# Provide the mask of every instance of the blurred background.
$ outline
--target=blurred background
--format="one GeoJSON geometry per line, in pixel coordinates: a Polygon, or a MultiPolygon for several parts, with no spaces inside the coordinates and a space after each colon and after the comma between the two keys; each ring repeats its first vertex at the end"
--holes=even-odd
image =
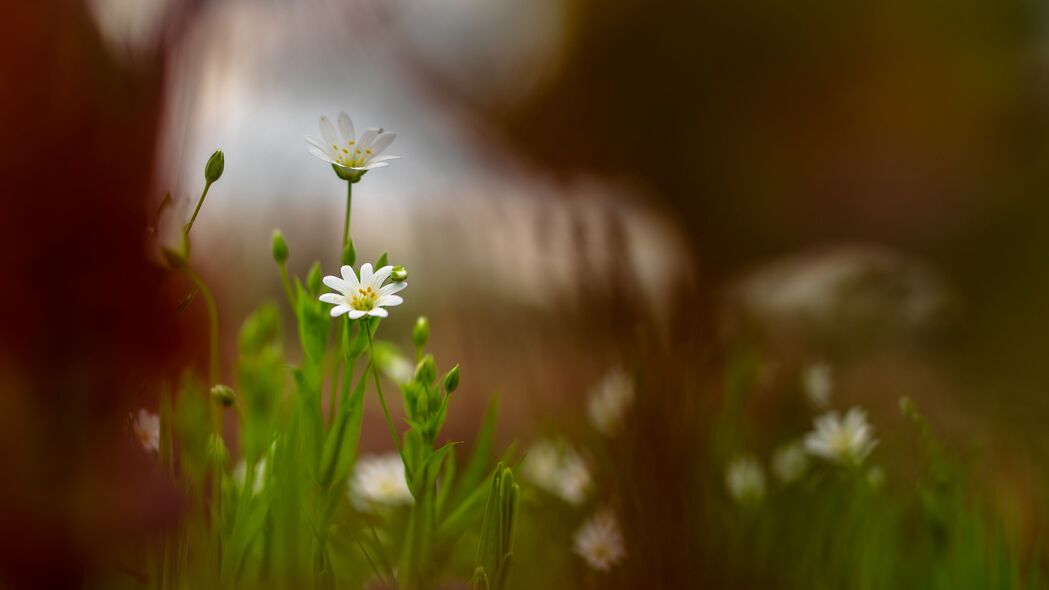
{"type": "MultiPolygon", "coordinates": [[[[1049,9],[1029,0],[803,2],[507,0],[39,0],[12,7],[1,25],[3,207],[1,218],[4,317],[0,339],[0,560],[14,585],[48,557],[56,584],[75,583],[99,553],[98,536],[126,539],[145,526],[164,527],[174,499],[120,450],[126,411],[157,399],[145,384],[176,375],[186,363],[207,366],[204,307],[172,313],[190,286],[159,268],[157,252],[191,212],[209,153],[224,149],[227,171],[207,197],[194,236],[195,263],[218,292],[224,359],[234,355],[238,325],[260,301],[280,299],[280,283],[267,246],[273,228],[281,227],[291,246],[290,271],[303,276],[314,259],[330,270],[338,264],[344,184],[305,150],[321,115],[348,111],[358,128],[374,126],[399,133],[390,152],[404,157],[356,185],[352,230],[361,258],[372,261],[384,249],[412,273],[405,304],[383,330],[404,346],[416,314],[430,316],[437,358],[463,365],[463,386],[445,435],[461,440],[474,430],[493,391],[502,396],[499,438],[504,443],[575,429],[588,392],[612,367],[642,366],[647,380],[640,411],[647,448],[634,464],[653,498],[678,485],[672,470],[686,454],[680,440],[703,425],[685,418],[712,411],[724,361],[739,350],[760,351],[763,371],[746,411],[773,431],[802,368],[816,362],[831,364],[841,404],[864,404],[891,447],[901,394],[918,400],[941,432],[982,457],[986,487],[1009,509],[1029,516],[1040,511],[1049,399],[1049,199],[1049,9]],[[174,200],[167,229],[146,230],[167,191],[174,200]]],[[[668,580],[687,574],[689,546],[660,555],[668,580]]],[[[364,446],[379,449],[384,440],[377,406],[365,419],[364,446]]],[[[674,522],[669,505],[650,517],[674,522]]]]}

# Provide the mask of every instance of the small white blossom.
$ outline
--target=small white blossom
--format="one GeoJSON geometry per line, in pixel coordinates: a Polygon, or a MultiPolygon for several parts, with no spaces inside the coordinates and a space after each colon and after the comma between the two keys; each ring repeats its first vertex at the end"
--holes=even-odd
{"type": "MultiPolygon", "coordinates": [[[[252,486],[252,493],[257,494],[261,492],[264,486],[267,464],[266,459],[262,458],[255,466],[254,480],[252,486]]],[[[245,485],[247,474],[247,466],[245,460],[242,459],[233,470],[233,478],[237,485],[241,487],[245,485]]]]}
{"type": "Polygon", "coordinates": [[[525,477],[541,488],[573,505],[579,505],[585,500],[586,494],[591,484],[591,475],[583,458],[573,449],[565,444],[558,444],[551,441],[539,441],[530,448],[522,463],[522,472],[525,477]]]}
{"type": "Polygon", "coordinates": [[[363,509],[368,509],[376,505],[395,506],[410,504],[413,499],[406,480],[402,458],[396,453],[388,453],[383,455],[362,457],[357,462],[350,485],[350,496],[355,505],[363,509]]]}
{"type": "Polygon", "coordinates": [[[726,488],[734,500],[743,504],[754,504],[760,502],[764,497],[766,485],[764,472],[759,462],[752,457],[745,456],[734,459],[726,468],[726,488]]]}
{"type": "Polygon", "coordinates": [[[344,111],[338,115],[338,133],[329,118],[323,115],[320,119],[321,140],[309,137],[305,138],[310,145],[308,149],[310,154],[322,160],[336,165],[342,168],[361,172],[390,165],[389,161],[400,157],[391,155],[383,156],[379,155],[397,138],[395,133],[386,133],[380,128],[369,128],[357,138],[354,127],[350,118],[344,111]]]}
{"type": "Polygon", "coordinates": [[[818,409],[825,409],[829,407],[833,388],[833,373],[831,365],[823,362],[819,362],[806,366],[801,376],[803,392],[810,403],[818,409]]]}
{"type": "Polygon", "coordinates": [[[809,461],[802,443],[794,442],[781,447],[772,454],[771,467],[774,474],[781,483],[789,484],[801,478],[808,468],[809,461]]]}
{"type": "Polygon", "coordinates": [[[134,434],[147,452],[158,452],[160,444],[160,424],[158,415],[149,412],[144,409],[140,409],[133,424],[134,434]]]}
{"type": "Polygon", "coordinates": [[[866,413],[861,409],[853,406],[842,419],[837,412],[833,411],[816,418],[814,422],[815,430],[805,437],[805,446],[809,453],[835,463],[847,465],[859,465],[870,453],[878,442],[873,436],[873,427],[867,422],[866,413]]]}
{"type": "Polygon", "coordinates": [[[388,311],[383,308],[399,305],[404,301],[397,293],[407,287],[407,282],[398,282],[382,285],[390,276],[394,267],[390,264],[374,271],[370,262],[361,266],[359,280],[353,268],[349,266],[341,266],[341,278],[334,276],[325,276],[323,280],[324,284],[338,293],[324,293],[319,299],[323,302],[335,305],[330,311],[332,318],[346,313],[352,319],[357,319],[366,315],[383,318],[388,317],[388,311]]]}
{"type": "Polygon", "coordinates": [[[606,509],[597,513],[578,530],[574,537],[574,551],[584,559],[589,567],[599,571],[606,572],[623,559],[626,555],[623,536],[614,515],[606,509]]]}
{"type": "Polygon", "coordinates": [[[634,383],[628,374],[621,370],[616,370],[606,376],[591,395],[588,401],[588,414],[591,424],[601,433],[607,436],[612,436],[622,429],[627,412],[633,404],[635,397],[634,383]]]}
{"type": "Polygon", "coordinates": [[[388,377],[399,384],[404,384],[409,382],[413,379],[415,371],[415,366],[405,358],[399,355],[393,355],[388,361],[383,370],[388,377]]]}

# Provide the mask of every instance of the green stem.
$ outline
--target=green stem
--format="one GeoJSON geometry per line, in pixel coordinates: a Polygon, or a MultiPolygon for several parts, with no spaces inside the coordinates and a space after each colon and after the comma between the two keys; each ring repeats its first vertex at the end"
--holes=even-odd
{"type": "Polygon", "coordinates": [[[342,245],[343,250],[344,250],[349,241],[352,203],[352,189],[353,183],[348,181],[347,182],[347,192],[346,207],[342,245]]]}
{"type": "Polygon", "coordinates": [[[291,285],[289,274],[288,274],[285,262],[279,262],[278,264],[280,276],[284,292],[293,311],[296,310],[295,295],[291,285]]]}
{"type": "Polygon", "coordinates": [[[373,338],[368,324],[369,320],[366,318],[362,318],[361,328],[365,330],[368,338],[368,347],[370,365],[382,409],[393,440],[398,453],[403,457],[399,438],[386,402],[382,389],[377,367],[374,360],[373,347],[373,338]]]}
{"type": "Polygon", "coordinates": [[[184,271],[196,286],[204,298],[207,308],[209,316],[210,353],[209,362],[209,374],[210,380],[209,387],[218,383],[219,377],[219,338],[218,315],[216,303],[212,293],[200,276],[195,273],[191,268],[187,266],[184,271]]]}
{"type": "Polygon", "coordinates": [[[193,225],[197,217],[208,192],[212,183],[207,181],[200,197],[199,198],[190,220],[184,229],[184,233],[188,236],[193,225]]]}

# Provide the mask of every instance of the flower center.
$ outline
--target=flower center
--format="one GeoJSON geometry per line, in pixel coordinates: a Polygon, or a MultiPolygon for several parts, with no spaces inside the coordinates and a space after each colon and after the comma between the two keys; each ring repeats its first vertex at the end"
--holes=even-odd
{"type": "Polygon", "coordinates": [[[361,150],[363,149],[353,147],[357,142],[349,142],[347,147],[342,147],[337,150],[337,162],[344,167],[359,167],[365,165],[373,152],[371,149],[361,150]]]}
{"type": "Polygon", "coordinates": [[[374,309],[378,294],[370,286],[358,288],[357,293],[350,297],[350,307],[359,311],[370,311],[374,309]]]}

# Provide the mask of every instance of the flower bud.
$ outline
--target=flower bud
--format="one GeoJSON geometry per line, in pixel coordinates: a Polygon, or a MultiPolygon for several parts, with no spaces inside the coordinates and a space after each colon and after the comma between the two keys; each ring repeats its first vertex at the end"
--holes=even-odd
{"type": "Polygon", "coordinates": [[[236,397],[234,391],[229,387],[223,384],[217,384],[211,388],[211,393],[213,400],[225,407],[230,407],[235,403],[236,397]]]}
{"type": "Polygon", "coordinates": [[[219,179],[222,175],[224,170],[224,153],[220,150],[216,150],[209,159],[205,168],[205,178],[208,183],[213,183],[219,179]]]}
{"type": "Polygon", "coordinates": [[[307,280],[306,280],[308,291],[315,296],[320,290],[322,282],[322,270],[319,262],[314,262],[307,274],[307,280]]]}
{"type": "Polygon", "coordinates": [[[222,466],[226,464],[229,458],[229,454],[224,440],[219,434],[212,433],[209,438],[206,446],[207,456],[210,461],[217,465],[222,466]]]}
{"type": "Polygon", "coordinates": [[[458,363],[443,377],[443,383],[445,391],[450,394],[457,389],[460,381],[460,367],[458,363]]]}
{"type": "Polygon", "coordinates": [[[401,265],[396,265],[393,269],[391,273],[391,280],[396,282],[400,282],[405,281],[408,277],[408,273],[405,267],[401,265]]]}
{"type": "Polygon", "coordinates": [[[341,263],[344,265],[354,266],[356,261],[356,254],[354,245],[352,239],[349,239],[343,249],[341,259],[341,263]]]}
{"type": "Polygon", "coordinates": [[[288,259],[289,253],[289,248],[283,234],[279,229],[275,229],[273,233],[271,243],[272,251],[272,255],[275,261],[282,264],[288,259]]]}
{"type": "Polygon", "coordinates": [[[436,377],[436,365],[433,355],[427,354],[417,365],[415,373],[415,380],[421,383],[428,385],[433,382],[436,377]]]}
{"type": "Polygon", "coordinates": [[[425,346],[428,340],[430,329],[428,319],[424,316],[419,316],[412,330],[412,341],[417,348],[421,348],[425,346]]]}

